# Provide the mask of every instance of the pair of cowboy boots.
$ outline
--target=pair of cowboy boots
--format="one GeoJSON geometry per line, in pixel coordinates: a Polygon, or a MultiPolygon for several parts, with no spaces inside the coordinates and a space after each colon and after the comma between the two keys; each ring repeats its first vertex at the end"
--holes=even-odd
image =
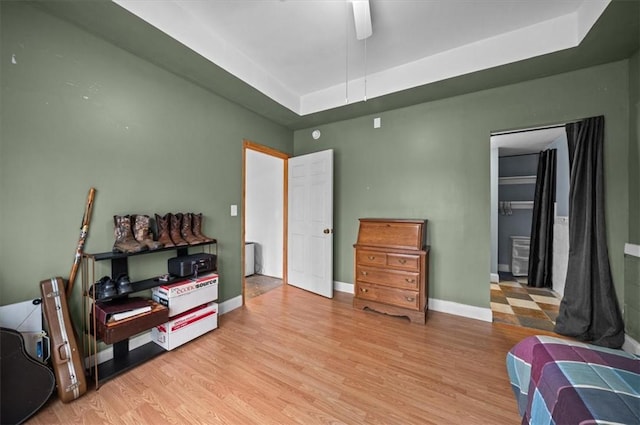
{"type": "Polygon", "coordinates": [[[196,213],[175,214],[169,213],[162,216],[156,214],[155,216],[158,227],[158,241],[166,247],[194,245],[201,243],[212,242],[215,240],[204,235],[201,230],[203,219],[202,213],[194,214],[196,213]]]}
{"type": "Polygon", "coordinates": [[[113,252],[134,253],[149,250],[155,250],[163,247],[162,243],[154,240],[150,228],[150,219],[148,215],[128,215],[120,216],[114,215],[114,226],[115,242],[113,248],[113,252]]]}

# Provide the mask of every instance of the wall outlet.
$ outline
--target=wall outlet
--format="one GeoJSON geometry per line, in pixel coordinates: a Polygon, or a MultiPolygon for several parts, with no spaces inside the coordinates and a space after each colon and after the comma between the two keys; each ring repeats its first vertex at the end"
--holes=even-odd
{"type": "Polygon", "coordinates": [[[230,215],[233,216],[237,216],[238,214],[237,209],[237,205],[231,205],[230,208],[230,215]]]}

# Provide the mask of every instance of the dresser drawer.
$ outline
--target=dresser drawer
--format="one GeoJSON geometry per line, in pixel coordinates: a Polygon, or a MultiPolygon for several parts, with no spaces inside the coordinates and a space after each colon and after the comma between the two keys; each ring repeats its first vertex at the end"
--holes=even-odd
{"type": "Polygon", "coordinates": [[[368,265],[373,265],[384,266],[386,263],[386,253],[382,252],[371,251],[358,249],[356,252],[356,260],[357,264],[368,265]]]}
{"type": "Polygon", "coordinates": [[[414,310],[419,310],[419,297],[418,292],[414,291],[396,289],[366,284],[358,283],[358,293],[355,295],[359,298],[378,302],[393,305],[414,310]]]}
{"type": "Polygon", "coordinates": [[[413,255],[390,253],[386,253],[386,265],[390,267],[402,269],[416,272],[420,270],[420,255],[413,255]]]}
{"type": "Polygon", "coordinates": [[[359,282],[365,282],[388,286],[396,288],[419,290],[419,273],[400,271],[363,266],[358,265],[356,268],[356,280],[359,282]]]}

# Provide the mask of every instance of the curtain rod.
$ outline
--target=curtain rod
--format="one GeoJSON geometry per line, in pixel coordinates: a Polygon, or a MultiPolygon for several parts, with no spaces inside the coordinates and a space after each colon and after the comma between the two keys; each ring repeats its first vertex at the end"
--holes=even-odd
{"type": "Polygon", "coordinates": [[[533,131],[549,129],[556,128],[564,127],[568,124],[572,124],[581,122],[586,119],[577,119],[575,120],[571,120],[560,124],[545,126],[535,127],[516,130],[511,130],[492,132],[489,134],[492,136],[503,135],[514,134],[533,131]]]}
{"type": "Polygon", "coordinates": [[[565,127],[566,123],[564,124],[560,124],[541,127],[537,127],[517,130],[504,131],[500,132],[493,132],[492,131],[491,136],[495,136],[513,134],[529,132],[534,131],[565,127]]]}

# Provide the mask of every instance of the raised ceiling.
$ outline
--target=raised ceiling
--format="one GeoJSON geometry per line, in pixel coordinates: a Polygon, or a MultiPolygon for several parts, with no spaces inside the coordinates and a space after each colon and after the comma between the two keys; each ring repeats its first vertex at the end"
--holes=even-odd
{"type": "Polygon", "coordinates": [[[470,92],[518,82],[627,58],[639,48],[638,26],[640,7],[638,1],[575,0],[370,0],[373,35],[365,41],[356,41],[350,5],[344,0],[167,0],[160,1],[107,0],[74,0],[62,2],[36,1],[38,6],[89,31],[110,42],[276,122],[292,129],[304,128],[470,92]]]}
{"type": "Polygon", "coordinates": [[[492,0],[470,1],[435,0],[370,0],[373,35],[362,42],[356,39],[352,6],[348,0],[165,0],[158,2],[130,0],[113,1],[297,114],[305,115],[377,97],[441,80],[578,46],[611,0],[492,0]]]}

